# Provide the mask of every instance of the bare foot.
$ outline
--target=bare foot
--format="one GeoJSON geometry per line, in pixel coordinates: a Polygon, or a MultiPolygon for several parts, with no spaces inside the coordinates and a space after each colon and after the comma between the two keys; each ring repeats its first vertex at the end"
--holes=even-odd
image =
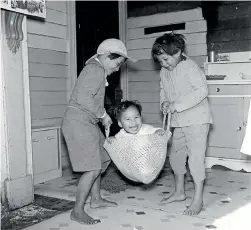
{"type": "Polygon", "coordinates": [[[186,215],[192,216],[197,215],[199,214],[203,206],[203,202],[202,199],[194,199],[189,207],[185,210],[183,214],[186,215]]]}
{"type": "Polygon", "coordinates": [[[117,203],[116,202],[112,202],[104,199],[102,198],[98,199],[100,200],[92,200],[90,204],[90,207],[93,208],[108,207],[116,207],[117,205],[117,203]]]}
{"type": "Polygon", "coordinates": [[[75,211],[74,209],[73,209],[70,215],[70,219],[84,225],[91,225],[96,224],[102,222],[98,219],[94,219],[85,213],[84,210],[75,211]]]}
{"type": "Polygon", "coordinates": [[[166,198],[164,198],[159,202],[162,204],[172,203],[173,202],[184,201],[186,198],[185,194],[183,193],[174,192],[172,195],[166,198]]]}

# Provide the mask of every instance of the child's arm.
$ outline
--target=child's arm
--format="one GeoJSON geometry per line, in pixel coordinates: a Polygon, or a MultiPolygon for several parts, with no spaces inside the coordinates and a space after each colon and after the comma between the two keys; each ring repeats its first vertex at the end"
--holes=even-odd
{"type": "Polygon", "coordinates": [[[204,73],[194,64],[189,66],[189,69],[187,69],[186,77],[187,77],[189,82],[189,86],[191,89],[190,93],[179,98],[175,101],[172,108],[178,112],[181,112],[186,110],[192,108],[197,105],[202,101],[208,96],[208,92],[206,80],[204,73]]]}
{"type": "MultiPolygon", "coordinates": [[[[167,100],[165,92],[163,86],[162,80],[160,82],[160,110],[163,111],[163,104],[164,102],[168,103],[168,100],[167,100]]],[[[163,75],[163,68],[160,73],[160,78],[162,79],[163,75]]]]}
{"type": "Polygon", "coordinates": [[[113,136],[106,138],[107,142],[111,144],[112,143],[117,139],[113,136]]]}
{"type": "Polygon", "coordinates": [[[78,103],[82,105],[88,110],[95,114],[97,118],[102,118],[106,115],[106,111],[104,107],[104,97],[100,98],[97,97],[99,91],[104,81],[104,75],[105,77],[104,71],[101,67],[99,68],[94,68],[91,66],[87,66],[85,70],[81,73],[80,77],[84,78],[82,82],[79,83],[78,90],[79,93],[78,98],[78,103]]]}
{"type": "Polygon", "coordinates": [[[164,135],[165,131],[165,130],[161,128],[157,128],[151,125],[147,124],[143,124],[141,129],[140,132],[141,135],[146,134],[152,134],[154,133],[160,135],[164,135]]]}
{"type": "Polygon", "coordinates": [[[160,135],[158,136],[163,136],[165,134],[165,130],[164,129],[160,129],[160,128],[156,130],[155,133],[156,134],[160,135]]]}

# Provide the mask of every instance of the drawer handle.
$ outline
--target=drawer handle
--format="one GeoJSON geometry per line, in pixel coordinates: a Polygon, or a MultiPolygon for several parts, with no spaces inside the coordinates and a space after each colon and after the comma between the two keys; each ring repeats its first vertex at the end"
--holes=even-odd
{"type": "Polygon", "coordinates": [[[216,88],[216,92],[220,92],[220,88],[216,88]]]}
{"type": "Polygon", "coordinates": [[[38,142],[40,141],[36,139],[32,139],[32,142],[38,142]]]}
{"type": "Polygon", "coordinates": [[[53,136],[49,136],[48,135],[47,140],[51,140],[56,138],[53,136]]]}
{"type": "Polygon", "coordinates": [[[238,127],[237,131],[241,131],[242,128],[240,127],[238,127]]]}

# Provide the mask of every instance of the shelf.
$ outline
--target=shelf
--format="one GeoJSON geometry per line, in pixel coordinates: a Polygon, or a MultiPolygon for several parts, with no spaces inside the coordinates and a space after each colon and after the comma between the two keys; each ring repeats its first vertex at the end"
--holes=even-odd
{"type": "Polygon", "coordinates": [[[207,84],[222,84],[226,85],[231,84],[235,85],[234,84],[238,85],[241,84],[239,85],[246,84],[251,84],[251,80],[234,80],[236,81],[232,80],[207,80],[207,84]]]}
{"type": "Polygon", "coordinates": [[[246,60],[248,61],[221,61],[211,62],[207,62],[203,63],[206,65],[213,64],[226,64],[241,63],[251,63],[251,60],[246,60]]]}

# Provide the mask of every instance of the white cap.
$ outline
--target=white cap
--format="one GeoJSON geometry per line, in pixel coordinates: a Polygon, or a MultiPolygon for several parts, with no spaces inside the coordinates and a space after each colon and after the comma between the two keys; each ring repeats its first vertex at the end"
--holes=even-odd
{"type": "Polygon", "coordinates": [[[110,53],[115,53],[120,55],[128,59],[129,59],[134,62],[136,61],[136,59],[130,58],[127,53],[127,50],[124,44],[121,40],[112,38],[113,39],[107,39],[102,42],[99,46],[97,50],[97,54],[96,54],[86,61],[86,63],[91,59],[96,57],[99,55],[110,53]]]}

